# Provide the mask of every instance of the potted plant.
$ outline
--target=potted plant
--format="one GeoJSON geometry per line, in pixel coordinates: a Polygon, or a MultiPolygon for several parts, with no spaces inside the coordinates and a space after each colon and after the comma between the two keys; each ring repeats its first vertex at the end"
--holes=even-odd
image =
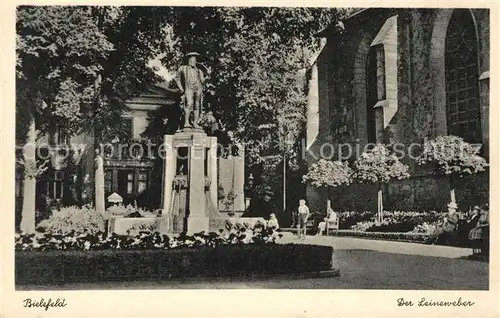
{"type": "Polygon", "coordinates": [[[308,183],[313,186],[319,188],[326,188],[328,195],[328,208],[331,197],[331,191],[334,189],[341,189],[349,185],[352,181],[352,175],[353,171],[349,166],[348,162],[324,160],[326,159],[320,159],[317,163],[313,164],[306,175],[303,176],[303,183],[308,183]]]}
{"type": "Polygon", "coordinates": [[[400,162],[396,155],[392,153],[382,144],[378,144],[369,151],[365,151],[354,163],[354,171],[353,178],[359,183],[376,184],[378,189],[377,196],[377,214],[379,223],[383,221],[383,184],[386,184],[395,179],[400,180],[406,179],[410,177],[408,170],[408,166],[400,162]]]}
{"type": "Polygon", "coordinates": [[[417,164],[422,165],[430,164],[434,166],[434,170],[436,174],[447,176],[450,182],[450,201],[456,203],[455,190],[457,180],[462,177],[475,174],[484,171],[488,165],[485,159],[478,155],[480,148],[474,145],[469,144],[459,137],[450,135],[451,136],[440,136],[435,139],[425,141],[423,147],[423,152],[417,159],[417,164]]]}

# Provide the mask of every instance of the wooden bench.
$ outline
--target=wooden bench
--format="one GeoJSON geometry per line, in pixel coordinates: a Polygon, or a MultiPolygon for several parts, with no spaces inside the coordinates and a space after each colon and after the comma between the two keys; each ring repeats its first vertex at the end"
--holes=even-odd
{"type": "MultiPolygon", "coordinates": [[[[309,234],[316,234],[318,225],[318,222],[314,219],[308,219],[308,220],[306,224],[306,233],[309,234]]],[[[293,222],[290,228],[282,228],[283,231],[288,231],[290,232],[297,233],[297,224],[293,222]]]]}

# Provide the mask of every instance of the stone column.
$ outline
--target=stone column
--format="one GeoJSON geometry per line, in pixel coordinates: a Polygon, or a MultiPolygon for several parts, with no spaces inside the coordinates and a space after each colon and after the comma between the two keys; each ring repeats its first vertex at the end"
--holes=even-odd
{"type": "Polygon", "coordinates": [[[199,133],[194,133],[192,136],[192,145],[190,151],[188,178],[189,186],[189,214],[187,224],[187,233],[192,234],[203,231],[208,231],[209,227],[209,219],[205,212],[205,199],[206,201],[204,190],[204,169],[205,141],[206,135],[199,133]]]}
{"type": "Polygon", "coordinates": [[[212,207],[217,214],[218,210],[218,191],[217,168],[217,137],[209,137],[210,143],[210,148],[208,162],[209,171],[208,175],[211,182],[209,192],[210,196],[210,200],[212,207]]]}
{"type": "Polygon", "coordinates": [[[165,135],[164,140],[165,153],[164,164],[163,187],[163,201],[163,209],[161,218],[158,226],[160,234],[167,234],[171,229],[170,223],[171,211],[170,211],[173,198],[172,195],[172,183],[175,175],[176,163],[176,154],[173,147],[173,135],[165,135]]]}

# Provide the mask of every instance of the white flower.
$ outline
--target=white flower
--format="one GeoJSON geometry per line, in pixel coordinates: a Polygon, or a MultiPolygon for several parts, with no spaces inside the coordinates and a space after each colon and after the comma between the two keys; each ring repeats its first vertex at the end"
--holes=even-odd
{"type": "Polygon", "coordinates": [[[245,233],[245,237],[242,241],[244,242],[242,243],[248,244],[252,242],[253,242],[253,232],[251,230],[247,230],[245,233]]]}
{"type": "Polygon", "coordinates": [[[202,244],[206,244],[206,240],[202,238],[197,237],[196,240],[196,241],[201,243],[202,244]]]}

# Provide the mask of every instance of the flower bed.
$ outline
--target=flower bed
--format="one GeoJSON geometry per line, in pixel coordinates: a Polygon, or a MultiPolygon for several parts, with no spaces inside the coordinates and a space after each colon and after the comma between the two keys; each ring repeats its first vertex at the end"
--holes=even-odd
{"type": "Polygon", "coordinates": [[[412,233],[390,232],[367,232],[352,230],[342,230],[338,231],[333,231],[330,235],[336,236],[344,236],[365,238],[376,239],[388,240],[395,241],[418,242],[422,243],[427,242],[428,235],[423,233],[412,233]]]}
{"type": "Polygon", "coordinates": [[[376,213],[372,212],[365,212],[361,213],[351,212],[345,212],[339,213],[340,218],[340,222],[339,228],[357,231],[372,232],[399,232],[404,233],[408,232],[417,233],[423,233],[430,234],[438,220],[442,218],[442,213],[433,211],[427,212],[405,211],[384,211],[383,215],[384,219],[382,222],[376,222],[376,213]]]}
{"type": "Polygon", "coordinates": [[[272,228],[267,228],[258,226],[254,228],[239,227],[229,228],[227,232],[221,229],[219,233],[212,232],[208,233],[203,232],[192,235],[183,234],[170,237],[166,235],[162,235],[157,232],[152,233],[147,231],[142,232],[136,236],[120,235],[113,233],[107,235],[103,232],[80,234],[76,232],[72,232],[64,234],[53,233],[25,234],[16,234],[15,241],[15,250],[32,251],[71,250],[92,250],[115,249],[146,249],[150,248],[165,249],[170,249],[182,247],[193,247],[207,245],[207,246],[247,244],[273,244],[280,235],[272,228]]]}

